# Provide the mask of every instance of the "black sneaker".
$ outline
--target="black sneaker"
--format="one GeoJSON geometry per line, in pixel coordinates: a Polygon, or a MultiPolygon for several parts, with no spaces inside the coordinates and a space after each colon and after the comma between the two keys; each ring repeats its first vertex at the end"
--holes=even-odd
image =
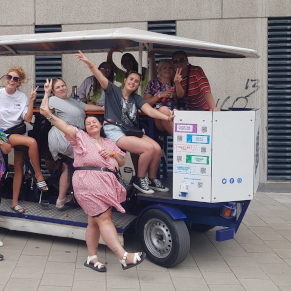
{"type": "Polygon", "coordinates": [[[157,179],[148,179],[149,181],[149,188],[157,191],[164,192],[168,192],[169,190],[170,189],[162,185],[162,183],[157,179]]]}
{"type": "Polygon", "coordinates": [[[4,257],[1,253],[0,255],[0,260],[1,262],[4,258],[4,257]]]}
{"type": "Polygon", "coordinates": [[[146,182],[145,178],[140,178],[136,177],[135,182],[134,180],[133,186],[141,192],[147,194],[153,194],[154,192],[154,191],[150,189],[147,182],[146,182]]]}

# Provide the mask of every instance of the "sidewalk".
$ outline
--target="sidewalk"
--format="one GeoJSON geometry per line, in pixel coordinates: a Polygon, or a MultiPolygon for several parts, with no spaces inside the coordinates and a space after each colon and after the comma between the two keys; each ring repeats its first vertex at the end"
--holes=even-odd
{"type": "MultiPolygon", "coordinates": [[[[102,261],[107,263],[107,273],[99,273],[83,266],[87,254],[85,242],[71,239],[65,239],[0,229],[0,239],[5,245],[0,248],[0,252],[6,258],[0,262],[0,290],[19,291],[31,291],[35,290],[46,291],[120,290],[127,291],[143,290],[160,291],[166,290],[229,291],[259,291],[291,290],[291,194],[267,193],[259,192],[253,201],[234,240],[222,242],[215,242],[215,229],[203,233],[191,232],[191,250],[187,258],[182,264],[170,269],[160,267],[147,260],[137,267],[123,272],[117,259],[109,249],[104,246],[100,247],[98,255],[102,261]]],[[[130,233],[125,239],[127,251],[137,251],[141,249],[138,240],[130,233]]]]}

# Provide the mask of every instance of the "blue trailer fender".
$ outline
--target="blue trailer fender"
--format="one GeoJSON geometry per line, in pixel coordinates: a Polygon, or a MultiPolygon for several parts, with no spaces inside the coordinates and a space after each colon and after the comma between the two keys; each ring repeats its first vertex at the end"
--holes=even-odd
{"type": "Polygon", "coordinates": [[[144,208],[138,216],[136,223],[136,231],[137,231],[139,223],[139,222],[141,218],[145,212],[151,209],[158,209],[166,213],[167,214],[174,220],[184,219],[188,217],[181,211],[182,210],[170,206],[159,204],[154,204],[156,205],[151,205],[144,208]]]}

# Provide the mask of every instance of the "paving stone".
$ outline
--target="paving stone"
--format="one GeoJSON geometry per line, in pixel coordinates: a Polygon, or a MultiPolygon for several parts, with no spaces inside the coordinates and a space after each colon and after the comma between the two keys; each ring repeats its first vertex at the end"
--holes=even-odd
{"type": "Polygon", "coordinates": [[[230,268],[238,279],[264,279],[262,280],[268,279],[268,276],[263,272],[261,268],[257,267],[258,268],[252,267],[240,267],[234,266],[230,268]]]}
{"type": "Polygon", "coordinates": [[[201,272],[216,272],[219,270],[220,273],[227,272],[227,273],[231,273],[232,272],[228,265],[223,261],[199,261],[198,264],[198,268],[199,268],[201,272]]]}
{"type": "Polygon", "coordinates": [[[106,273],[104,272],[98,272],[92,269],[88,268],[84,269],[76,269],[75,272],[74,277],[74,281],[95,281],[99,282],[100,281],[106,281],[106,273]]]}
{"type": "Polygon", "coordinates": [[[26,267],[24,266],[31,267],[37,267],[44,268],[48,259],[48,257],[46,256],[33,256],[21,255],[18,261],[17,266],[21,266],[26,267]]]}
{"type": "Polygon", "coordinates": [[[42,278],[40,285],[51,286],[64,286],[71,287],[74,279],[74,277],[73,275],[63,274],[49,274],[45,273],[42,278]]]}
{"type": "Polygon", "coordinates": [[[65,274],[74,275],[75,271],[75,264],[73,263],[54,262],[53,262],[47,262],[46,267],[45,265],[44,273],[49,274],[65,274]]]}
{"type": "Polygon", "coordinates": [[[270,248],[274,250],[275,249],[291,249],[291,242],[286,239],[282,240],[266,240],[265,242],[270,248]]]}
{"type": "Polygon", "coordinates": [[[36,291],[38,288],[38,284],[39,286],[40,279],[18,278],[11,278],[4,288],[4,291],[20,291],[18,290],[25,291],[36,291]]]}
{"type": "Polygon", "coordinates": [[[72,291],[80,291],[85,290],[92,291],[90,290],[106,291],[106,282],[104,281],[97,281],[99,282],[93,281],[74,281],[73,284],[72,291]]]}
{"type": "Polygon", "coordinates": [[[228,265],[228,266],[233,267],[231,266],[244,267],[258,267],[258,263],[252,258],[248,257],[236,257],[230,256],[232,257],[226,256],[228,257],[224,257],[225,260],[228,265]]]}
{"type": "Polygon", "coordinates": [[[22,252],[22,250],[16,249],[7,248],[5,245],[1,250],[1,253],[4,254],[5,254],[5,259],[9,260],[13,260],[17,261],[19,259],[22,252]]]}
{"type": "Polygon", "coordinates": [[[190,267],[178,265],[178,266],[173,267],[168,269],[170,276],[173,277],[186,278],[184,277],[196,278],[200,278],[202,279],[203,277],[198,267],[194,266],[190,266],[190,267]]]}
{"type": "Polygon", "coordinates": [[[245,250],[246,252],[251,253],[272,253],[274,252],[270,247],[265,244],[261,245],[262,244],[241,244],[241,245],[245,250]]]}
{"type": "Polygon", "coordinates": [[[210,285],[209,283],[209,287],[211,291],[245,291],[245,289],[240,285],[210,285]]]}
{"type": "Polygon", "coordinates": [[[291,270],[290,266],[286,263],[278,264],[271,264],[259,263],[260,268],[267,274],[290,274],[291,276],[291,270]]]}
{"type": "MultiPolygon", "coordinates": [[[[140,283],[141,289],[143,291],[171,291],[178,290],[177,288],[176,290],[173,284],[164,283],[162,284],[156,283],[146,283],[142,282],[140,283]]],[[[124,291],[124,289],[121,290],[124,291]]]]}
{"type": "Polygon", "coordinates": [[[11,278],[20,278],[37,279],[41,279],[42,276],[44,272],[44,268],[36,267],[21,266],[17,266],[14,270],[11,276],[11,278]]]}
{"type": "Polygon", "coordinates": [[[256,261],[256,262],[261,263],[283,263],[284,261],[275,253],[251,253],[248,255],[256,261]]]}
{"type": "Polygon", "coordinates": [[[121,289],[125,288],[132,289],[138,289],[140,288],[139,281],[137,277],[123,276],[111,276],[107,275],[107,287],[110,288],[117,288],[121,289]]]}
{"type": "Polygon", "coordinates": [[[224,284],[234,285],[236,284],[240,285],[240,283],[233,273],[220,273],[218,269],[218,272],[202,272],[202,274],[205,280],[208,285],[213,284],[217,285],[224,284]]]}
{"type": "Polygon", "coordinates": [[[33,244],[35,245],[30,244],[26,244],[26,245],[22,251],[22,255],[29,255],[38,256],[36,255],[44,256],[48,256],[51,250],[51,244],[33,244]]]}
{"type": "Polygon", "coordinates": [[[167,283],[171,281],[171,279],[170,275],[168,271],[164,272],[146,271],[142,271],[138,270],[138,277],[140,282],[144,282],[146,283],[150,282],[152,283],[156,282],[161,284],[162,283],[167,283]]]}
{"type": "Polygon", "coordinates": [[[260,290],[267,291],[280,291],[280,289],[270,280],[251,279],[240,279],[241,284],[242,284],[246,291],[256,291],[260,290]]]}
{"type": "Polygon", "coordinates": [[[275,284],[280,287],[289,287],[291,291],[291,276],[288,274],[270,274],[268,275],[275,284]]]}
{"type": "Polygon", "coordinates": [[[72,289],[71,287],[67,287],[53,286],[38,286],[40,287],[36,290],[39,291],[71,291],[72,289]]]}
{"type": "Polygon", "coordinates": [[[58,262],[71,262],[76,263],[77,251],[60,251],[54,250],[56,251],[51,251],[48,258],[48,261],[53,262],[51,261],[58,262]]]}
{"type": "Polygon", "coordinates": [[[175,278],[172,278],[174,286],[176,290],[184,290],[203,291],[208,291],[210,290],[205,280],[204,279],[188,278],[184,278],[182,279],[177,277],[173,277],[175,278]]]}

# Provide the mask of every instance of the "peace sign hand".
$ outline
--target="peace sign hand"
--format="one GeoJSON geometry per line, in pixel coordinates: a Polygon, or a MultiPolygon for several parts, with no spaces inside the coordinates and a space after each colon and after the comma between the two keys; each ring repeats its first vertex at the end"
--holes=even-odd
{"type": "Polygon", "coordinates": [[[52,78],[50,81],[47,79],[46,78],[46,83],[44,85],[44,90],[46,94],[47,92],[48,96],[51,92],[52,88],[52,78]]]}
{"type": "Polygon", "coordinates": [[[35,89],[33,84],[32,87],[30,95],[30,101],[34,101],[35,100],[37,95],[37,91],[39,87],[38,85],[35,89]]]}
{"type": "Polygon", "coordinates": [[[181,74],[182,68],[177,68],[174,79],[174,83],[177,84],[178,84],[182,81],[182,77],[181,74]]]}

